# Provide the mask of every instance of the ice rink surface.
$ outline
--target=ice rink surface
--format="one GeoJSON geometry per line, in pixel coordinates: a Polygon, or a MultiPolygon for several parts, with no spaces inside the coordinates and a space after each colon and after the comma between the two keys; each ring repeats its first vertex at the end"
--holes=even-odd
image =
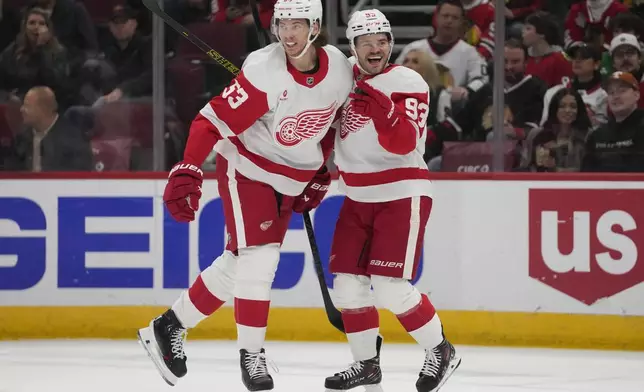
{"type": "MultiPolygon", "coordinates": [[[[240,380],[239,358],[235,343],[220,341],[188,341],[186,348],[189,372],[174,388],[164,383],[144,351],[136,341],[59,341],[12,341],[0,342],[0,392],[157,392],[162,391],[185,392],[245,392],[240,380]]],[[[491,348],[456,346],[464,361],[440,392],[644,392],[644,353],[531,349],[491,348]]],[[[279,373],[274,374],[275,391],[294,392],[323,391],[324,378],[343,368],[351,362],[348,346],[334,343],[289,343],[269,342],[266,347],[268,356],[279,367],[279,373]]],[[[382,352],[383,388],[385,392],[415,392],[414,384],[424,357],[422,350],[414,345],[389,344],[385,341],[382,352]]]]}

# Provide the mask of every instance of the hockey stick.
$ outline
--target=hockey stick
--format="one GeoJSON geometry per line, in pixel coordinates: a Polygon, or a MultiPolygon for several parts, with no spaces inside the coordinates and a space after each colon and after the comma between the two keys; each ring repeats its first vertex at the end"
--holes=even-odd
{"type": "Polygon", "coordinates": [[[249,0],[250,5],[254,23],[260,42],[262,39],[264,40],[263,44],[261,41],[259,46],[264,46],[270,44],[270,38],[266,31],[261,24],[258,8],[257,4],[255,0],[249,0]]]}
{"type": "Polygon", "coordinates": [[[344,333],[345,331],[341,313],[334,305],[331,298],[326,284],[323,267],[322,265],[310,215],[308,211],[302,213],[312,255],[315,269],[321,290],[326,313],[329,321],[335,328],[344,333]]]}
{"type": "Polygon", "coordinates": [[[143,4],[153,13],[159,17],[172,28],[183,36],[204,52],[218,64],[236,76],[240,73],[240,69],[207,44],[184,27],[161,9],[157,1],[158,0],[142,0],[143,4]]]}

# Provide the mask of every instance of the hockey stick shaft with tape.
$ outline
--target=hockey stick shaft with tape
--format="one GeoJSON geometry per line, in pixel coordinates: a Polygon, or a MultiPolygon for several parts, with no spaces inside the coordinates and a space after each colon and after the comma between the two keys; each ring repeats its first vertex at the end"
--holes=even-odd
{"type": "Polygon", "coordinates": [[[166,13],[161,9],[157,0],[142,0],[143,4],[153,13],[162,19],[167,24],[180,34],[187,39],[205,53],[218,64],[236,76],[240,73],[240,69],[215,50],[202,40],[196,36],[166,13]]]}

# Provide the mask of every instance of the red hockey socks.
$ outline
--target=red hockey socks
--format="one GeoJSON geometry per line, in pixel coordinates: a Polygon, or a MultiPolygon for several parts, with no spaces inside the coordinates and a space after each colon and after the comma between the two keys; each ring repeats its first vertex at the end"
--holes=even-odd
{"type": "Polygon", "coordinates": [[[397,315],[398,319],[407,332],[425,349],[431,349],[437,346],[443,341],[442,326],[440,319],[426,294],[422,294],[420,303],[405,313],[397,315]]]}
{"type": "Polygon", "coordinates": [[[259,352],[262,348],[264,344],[270,307],[270,300],[252,300],[235,297],[234,301],[235,313],[235,319],[237,324],[238,336],[238,340],[240,347],[252,352],[259,352]]]}
{"type": "Polygon", "coordinates": [[[342,318],[345,328],[345,332],[355,361],[371,359],[377,355],[376,343],[379,332],[379,315],[377,309],[374,306],[357,309],[342,309],[342,318]]]}

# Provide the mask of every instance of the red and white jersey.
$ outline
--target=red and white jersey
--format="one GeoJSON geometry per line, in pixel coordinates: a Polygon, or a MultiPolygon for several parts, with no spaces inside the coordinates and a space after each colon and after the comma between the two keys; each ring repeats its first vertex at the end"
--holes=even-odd
{"type": "Polygon", "coordinates": [[[469,4],[462,4],[466,12],[466,18],[475,26],[479,29],[480,33],[479,41],[476,46],[477,50],[484,58],[488,60],[492,59],[494,53],[495,37],[495,26],[494,22],[495,14],[495,7],[487,0],[476,0],[469,4]]]}
{"type": "Polygon", "coordinates": [[[427,166],[423,158],[427,133],[426,124],[429,108],[429,87],[420,75],[414,71],[403,66],[392,65],[376,76],[360,75],[357,67],[353,68],[356,78],[362,78],[370,85],[386,95],[405,113],[406,121],[410,122],[415,130],[415,148],[405,156],[388,151],[382,137],[378,133],[371,118],[355,113],[352,108],[350,97],[345,104],[338,124],[333,126],[341,131],[335,134],[335,163],[340,173],[340,189],[352,200],[362,202],[384,202],[416,196],[431,196],[431,183],[427,166]]]}
{"type": "Polygon", "coordinates": [[[582,44],[587,39],[591,29],[595,29],[602,33],[604,45],[609,45],[612,39],[612,33],[609,29],[610,20],[620,13],[624,12],[628,12],[628,8],[623,4],[614,0],[597,0],[594,2],[586,0],[572,5],[565,21],[565,28],[564,41],[566,50],[574,46],[582,44]]]}
{"type": "Polygon", "coordinates": [[[275,43],[248,55],[241,72],[221,94],[210,101],[202,110],[193,124],[193,129],[198,123],[219,135],[214,150],[228,161],[229,170],[235,170],[250,179],[266,183],[282,194],[293,196],[299,195],[325,162],[325,154],[329,153],[333,142],[332,133],[324,140],[339,108],[343,105],[351,89],[353,81],[352,68],[345,55],[335,47],[328,46],[318,49],[319,67],[315,72],[307,73],[299,72],[290,65],[281,44],[275,43]],[[328,151],[324,151],[326,142],[328,151]]]}

